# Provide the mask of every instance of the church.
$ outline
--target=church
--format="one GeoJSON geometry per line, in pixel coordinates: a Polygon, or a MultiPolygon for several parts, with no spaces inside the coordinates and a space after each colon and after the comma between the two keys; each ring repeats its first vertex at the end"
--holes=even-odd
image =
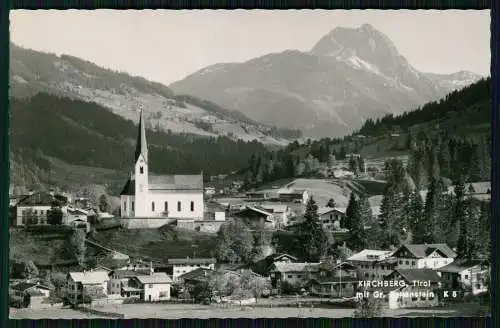
{"type": "Polygon", "coordinates": [[[145,124],[143,110],[141,110],[138,128],[137,144],[135,154],[135,163],[134,168],[121,193],[121,216],[127,218],[169,218],[199,220],[203,219],[204,211],[203,174],[191,175],[154,175],[149,173],[148,163],[149,163],[145,124]]]}

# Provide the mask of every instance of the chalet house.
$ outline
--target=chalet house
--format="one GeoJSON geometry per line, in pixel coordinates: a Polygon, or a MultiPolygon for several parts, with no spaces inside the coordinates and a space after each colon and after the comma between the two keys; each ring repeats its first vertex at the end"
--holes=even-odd
{"type": "Polygon", "coordinates": [[[155,273],[151,273],[148,275],[140,275],[133,277],[126,288],[122,289],[127,293],[138,295],[142,300],[150,302],[155,301],[170,300],[170,295],[172,280],[166,273],[162,272],[157,272],[155,273]]]}
{"type": "Polygon", "coordinates": [[[434,307],[439,305],[438,290],[442,286],[441,279],[435,270],[429,269],[395,269],[387,278],[387,280],[400,281],[404,281],[407,285],[392,288],[387,294],[387,299],[386,300],[390,309],[405,308],[434,307]],[[414,285],[414,282],[429,282],[430,286],[418,286],[414,285]]]}
{"type": "Polygon", "coordinates": [[[88,218],[89,214],[90,215],[88,211],[70,206],[66,206],[68,207],[63,207],[63,222],[65,225],[69,225],[74,221],[87,222],[88,218]]]}
{"type": "Polygon", "coordinates": [[[424,268],[437,269],[453,262],[457,254],[445,244],[407,244],[401,246],[395,251],[391,257],[395,258],[397,261],[397,269],[422,269],[424,268]]]}
{"type": "Polygon", "coordinates": [[[52,205],[55,200],[53,196],[47,192],[38,192],[26,196],[18,201],[16,205],[16,226],[35,225],[47,225],[47,212],[51,209],[52,205]]]}
{"type": "MultiPolygon", "coordinates": [[[[11,301],[21,307],[25,307],[33,309],[49,308],[55,305],[51,301],[50,303],[49,299],[51,292],[51,288],[40,283],[22,282],[10,286],[9,290],[9,294],[11,301]]],[[[62,306],[62,301],[61,304],[57,304],[62,306]]]]}
{"type": "Polygon", "coordinates": [[[197,269],[202,268],[214,270],[215,268],[216,260],[213,258],[185,258],[183,259],[168,259],[168,264],[172,269],[172,276],[174,281],[178,279],[178,277],[184,274],[197,269]]]}
{"type": "Polygon", "coordinates": [[[273,286],[278,286],[281,282],[286,282],[294,286],[301,286],[306,284],[313,276],[317,271],[317,265],[320,263],[295,263],[279,262],[275,262],[271,267],[270,272],[271,282],[273,286]]]}
{"type": "Polygon", "coordinates": [[[340,209],[336,208],[324,207],[320,207],[318,210],[318,214],[320,221],[325,228],[330,231],[334,230],[337,231],[341,229],[341,222],[346,216],[345,212],[340,209]]]}
{"type": "Polygon", "coordinates": [[[66,289],[66,296],[69,302],[73,304],[77,304],[88,301],[87,297],[92,301],[106,298],[107,296],[109,278],[107,273],[104,271],[86,271],[82,272],[71,272],[67,274],[66,289]]]}
{"type": "Polygon", "coordinates": [[[354,297],[357,289],[358,280],[357,275],[357,268],[351,264],[346,262],[340,263],[321,262],[317,267],[317,273],[313,275],[308,285],[311,294],[324,297],[336,298],[349,297],[354,297]]]}
{"type": "Polygon", "coordinates": [[[461,259],[437,269],[438,274],[440,274],[445,287],[454,290],[462,290],[473,294],[474,295],[480,294],[488,291],[488,277],[490,274],[490,267],[482,260],[471,260],[461,259]]]}
{"type": "Polygon", "coordinates": [[[265,210],[272,214],[274,218],[276,221],[276,225],[280,227],[284,227],[288,225],[288,220],[292,213],[290,207],[285,204],[281,204],[277,203],[279,204],[261,204],[260,207],[265,210]]]}
{"type": "MultiPolygon", "coordinates": [[[[190,290],[196,286],[207,281],[215,275],[222,272],[218,272],[216,270],[203,268],[199,268],[192,271],[186,273],[178,277],[178,281],[182,283],[184,287],[190,290]]],[[[240,274],[236,272],[228,270],[222,270],[223,278],[228,280],[230,279],[234,280],[240,278],[240,274]]]]}
{"type": "Polygon", "coordinates": [[[242,219],[243,221],[251,226],[256,226],[262,224],[273,229],[276,225],[276,220],[273,214],[269,211],[259,206],[246,206],[246,208],[233,214],[234,217],[242,219]]]}
{"type": "Polygon", "coordinates": [[[299,203],[308,204],[307,203],[309,199],[309,194],[307,190],[303,189],[290,189],[288,190],[280,191],[278,195],[280,201],[287,202],[295,202],[299,203]]]}
{"type": "Polygon", "coordinates": [[[130,280],[138,276],[143,275],[149,275],[152,271],[143,269],[141,270],[113,270],[108,273],[109,280],[108,285],[108,295],[113,296],[130,297],[134,295],[134,291],[128,291],[130,280]]]}
{"type": "Polygon", "coordinates": [[[374,279],[383,280],[385,276],[389,275],[396,268],[397,260],[389,257],[393,253],[390,251],[366,249],[347,258],[347,262],[348,262],[354,265],[358,268],[358,274],[360,279],[374,279]]]}
{"type": "Polygon", "coordinates": [[[273,192],[264,190],[263,191],[259,191],[247,192],[246,194],[247,200],[253,201],[257,201],[268,200],[273,199],[278,197],[278,195],[273,192]]]}
{"type": "Polygon", "coordinates": [[[264,258],[254,262],[249,265],[249,268],[254,272],[261,275],[265,276],[269,276],[271,270],[274,263],[294,263],[298,262],[298,259],[288,254],[281,253],[277,254],[272,254],[264,258]]]}

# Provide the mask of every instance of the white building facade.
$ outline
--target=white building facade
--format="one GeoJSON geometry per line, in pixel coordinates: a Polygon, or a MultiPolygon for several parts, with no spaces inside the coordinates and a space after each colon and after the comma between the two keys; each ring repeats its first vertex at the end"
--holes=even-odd
{"type": "Polygon", "coordinates": [[[148,150],[147,146],[145,124],[142,110],[141,112],[135,157],[135,163],[133,172],[124,187],[121,193],[121,216],[131,218],[168,218],[191,219],[199,220],[203,219],[204,207],[204,200],[203,177],[202,173],[195,175],[157,175],[149,174],[148,159],[148,150]]]}

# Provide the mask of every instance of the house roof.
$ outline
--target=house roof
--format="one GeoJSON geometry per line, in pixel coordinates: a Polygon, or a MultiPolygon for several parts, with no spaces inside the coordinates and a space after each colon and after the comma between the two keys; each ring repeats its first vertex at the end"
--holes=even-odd
{"type": "Polygon", "coordinates": [[[174,258],[172,259],[168,259],[168,264],[174,265],[179,264],[215,264],[217,259],[213,258],[174,258]]]}
{"type": "Polygon", "coordinates": [[[437,282],[441,282],[441,278],[435,270],[429,269],[395,269],[391,275],[395,273],[399,273],[407,283],[412,283],[412,281],[426,281],[437,282]]]}
{"type": "Polygon", "coordinates": [[[50,290],[50,288],[41,284],[25,282],[21,282],[10,287],[12,288],[12,289],[20,291],[25,291],[31,288],[36,287],[42,289],[50,290]]]}
{"type": "Polygon", "coordinates": [[[342,282],[343,283],[348,282],[352,282],[359,281],[359,279],[354,277],[347,276],[345,277],[314,277],[310,279],[320,284],[334,284],[342,282]]]}
{"type": "Polygon", "coordinates": [[[320,263],[296,263],[278,262],[273,263],[275,270],[272,271],[278,271],[283,273],[288,272],[303,272],[308,270],[312,271],[316,271],[316,266],[320,263]]]}
{"type": "Polygon", "coordinates": [[[19,206],[51,206],[54,200],[54,198],[50,193],[46,192],[38,192],[31,195],[28,195],[19,200],[16,205],[19,206]]]}
{"type": "MultiPolygon", "coordinates": [[[[149,189],[150,192],[161,191],[175,191],[179,190],[186,191],[190,190],[203,191],[203,174],[191,175],[148,175],[149,189]]],[[[129,178],[124,186],[120,195],[135,195],[135,180],[132,176],[131,178],[129,178]]]]}
{"type": "Polygon", "coordinates": [[[437,269],[436,270],[440,272],[458,273],[471,268],[475,266],[479,266],[486,263],[485,262],[484,260],[474,259],[469,260],[467,259],[459,259],[461,260],[456,260],[453,262],[447,265],[437,269]]]}
{"type": "Polygon", "coordinates": [[[428,256],[438,249],[444,255],[450,258],[455,258],[456,254],[447,244],[442,243],[440,244],[406,244],[401,246],[400,249],[404,247],[417,258],[424,258],[428,256]]]}
{"type": "Polygon", "coordinates": [[[104,271],[88,271],[84,272],[71,272],[68,274],[72,279],[72,280],[76,282],[80,282],[83,284],[97,284],[102,283],[108,280],[109,280],[108,273],[104,271]]]}
{"type": "Polygon", "coordinates": [[[263,215],[267,217],[270,216],[272,216],[272,213],[260,207],[256,206],[251,206],[247,205],[243,210],[237,212],[235,215],[242,214],[245,212],[250,211],[256,212],[263,215]]]}
{"type": "Polygon", "coordinates": [[[304,189],[290,189],[286,190],[283,190],[279,192],[280,196],[281,194],[286,195],[301,195],[301,196],[308,190],[304,189]]]}
{"type": "Polygon", "coordinates": [[[273,213],[284,213],[287,211],[288,207],[287,205],[281,204],[261,204],[260,207],[265,210],[270,211],[273,213]]]}
{"type": "Polygon", "coordinates": [[[331,212],[335,212],[344,214],[346,213],[336,208],[326,207],[319,207],[317,213],[318,211],[318,215],[322,215],[327,214],[331,212]]]}
{"type": "Polygon", "coordinates": [[[116,276],[116,279],[120,279],[131,278],[142,275],[146,275],[150,274],[150,270],[113,270],[108,273],[108,276],[113,277],[111,276],[116,276]]]}
{"type": "Polygon", "coordinates": [[[149,275],[137,276],[136,279],[140,282],[144,284],[165,284],[172,283],[172,280],[166,273],[162,272],[158,272],[151,275],[149,275]]]}
{"type": "Polygon", "coordinates": [[[214,274],[215,272],[214,270],[203,268],[198,268],[194,270],[186,273],[180,276],[179,275],[179,279],[188,280],[201,280],[205,278],[206,276],[214,274]]]}
{"type": "Polygon", "coordinates": [[[358,261],[371,262],[380,261],[388,257],[392,252],[393,251],[380,250],[376,250],[366,249],[354,254],[346,260],[349,261],[358,261]]]}

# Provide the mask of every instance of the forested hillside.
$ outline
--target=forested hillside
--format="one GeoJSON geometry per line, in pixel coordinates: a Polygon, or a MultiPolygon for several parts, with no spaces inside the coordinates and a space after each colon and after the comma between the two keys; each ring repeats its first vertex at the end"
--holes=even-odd
{"type": "MultiPolygon", "coordinates": [[[[30,170],[34,164],[43,171],[49,171],[51,163],[47,157],[55,158],[68,164],[128,172],[133,164],[133,157],[137,128],[134,123],[115,114],[96,104],[41,93],[26,100],[12,100],[11,140],[13,159],[22,163],[14,162],[13,172],[21,174],[16,165],[27,166],[30,170]]],[[[225,137],[211,138],[188,135],[171,134],[159,131],[149,131],[148,136],[151,170],[156,173],[195,173],[203,171],[206,175],[229,172],[243,168],[252,153],[264,153],[265,146],[257,142],[234,141],[225,137]]]]}
{"type": "Polygon", "coordinates": [[[396,116],[390,115],[378,120],[367,120],[360,131],[350,136],[335,139],[327,138],[301,143],[293,142],[281,150],[251,157],[248,165],[247,180],[250,186],[284,178],[314,174],[321,167],[339,160],[345,160],[348,153],[361,153],[364,157],[379,158],[389,158],[395,153],[411,156],[408,170],[421,186],[426,185],[430,167],[433,162],[439,163],[441,176],[451,179],[456,179],[464,173],[471,182],[489,180],[491,161],[490,151],[491,147],[490,125],[491,109],[491,98],[490,94],[491,78],[480,81],[459,91],[455,91],[439,101],[430,103],[419,109],[396,116]]]}

